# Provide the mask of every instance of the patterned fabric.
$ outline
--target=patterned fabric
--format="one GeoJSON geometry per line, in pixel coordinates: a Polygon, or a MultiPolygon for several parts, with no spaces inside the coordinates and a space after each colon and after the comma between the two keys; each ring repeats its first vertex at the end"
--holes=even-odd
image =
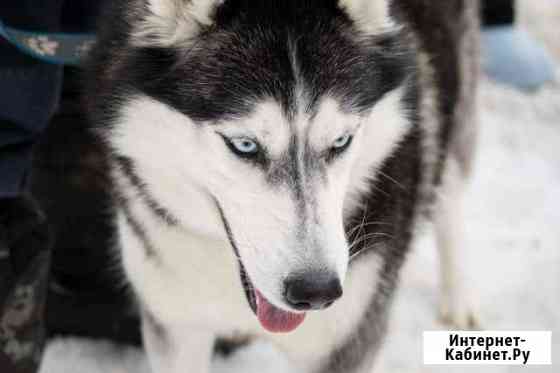
{"type": "Polygon", "coordinates": [[[24,198],[0,201],[0,373],[34,373],[40,361],[45,337],[44,320],[47,287],[50,264],[50,238],[44,217],[31,200],[24,198]]]}
{"type": "Polygon", "coordinates": [[[90,49],[95,40],[94,34],[82,33],[42,33],[26,31],[9,27],[0,22],[0,35],[10,42],[15,46],[25,53],[50,63],[70,65],[78,65],[90,49]]]}

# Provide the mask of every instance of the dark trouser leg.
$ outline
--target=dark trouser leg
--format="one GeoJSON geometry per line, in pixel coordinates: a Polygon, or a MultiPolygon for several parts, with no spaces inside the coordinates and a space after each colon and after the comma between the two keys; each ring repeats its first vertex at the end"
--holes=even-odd
{"type": "Polygon", "coordinates": [[[24,63],[19,66],[17,61],[23,58],[11,47],[0,48],[0,104],[0,198],[16,197],[22,195],[31,166],[31,154],[32,146],[40,135],[47,125],[58,100],[62,76],[62,72],[59,67],[42,63],[24,63]]]}
{"type": "MultiPolygon", "coordinates": [[[[0,42],[0,340],[0,373],[34,373],[39,363],[44,340],[44,309],[50,260],[50,241],[45,219],[38,207],[25,191],[28,176],[31,166],[31,147],[47,125],[56,107],[62,78],[62,71],[60,67],[36,61],[22,54],[6,42],[0,42]]],[[[58,30],[62,0],[1,0],[0,5],[0,17],[4,23],[14,27],[51,31],[58,30]]]]}
{"type": "Polygon", "coordinates": [[[48,276],[50,265],[50,250],[51,242],[45,218],[30,198],[14,198],[0,200],[0,234],[0,301],[0,373],[35,373],[40,362],[45,336],[44,323],[48,276]]]}
{"type": "MultiPolygon", "coordinates": [[[[14,47],[0,40],[0,198],[13,197],[21,195],[31,164],[31,147],[48,123],[56,107],[60,91],[62,75],[61,67],[35,60],[21,53],[14,47]]],[[[27,29],[57,31],[59,27],[63,0],[1,0],[0,5],[0,18],[6,25],[27,29]]]]}
{"type": "Polygon", "coordinates": [[[487,26],[500,25],[510,25],[514,23],[515,19],[515,11],[514,0],[483,0],[481,5],[482,11],[482,19],[483,25],[487,26]]]}

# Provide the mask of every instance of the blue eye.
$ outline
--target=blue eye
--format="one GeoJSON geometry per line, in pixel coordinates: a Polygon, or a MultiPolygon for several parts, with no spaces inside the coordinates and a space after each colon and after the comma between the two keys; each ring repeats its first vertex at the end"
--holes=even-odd
{"type": "Polygon", "coordinates": [[[247,137],[229,137],[217,131],[216,133],[221,136],[225,144],[233,154],[245,160],[261,164],[266,164],[266,151],[260,145],[257,141],[251,138],[247,137]]]}
{"type": "Polygon", "coordinates": [[[329,150],[326,155],[326,160],[329,162],[340,156],[348,149],[352,142],[354,136],[347,134],[336,139],[329,150]]]}
{"type": "Polygon", "coordinates": [[[258,144],[254,141],[250,139],[246,138],[237,138],[235,139],[231,139],[230,141],[232,146],[235,150],[233,151],[246,155],[250,155],[258,153],[259,149],[259,148],[258,144]]]}
{"type": "Polygon", "coordinates": [[[333,144],[333,149],[338,151],[342,150],[346,148],[350,145],[352,138],[351,134],[347,134],[338,138],[337,138],[333,144]]]}

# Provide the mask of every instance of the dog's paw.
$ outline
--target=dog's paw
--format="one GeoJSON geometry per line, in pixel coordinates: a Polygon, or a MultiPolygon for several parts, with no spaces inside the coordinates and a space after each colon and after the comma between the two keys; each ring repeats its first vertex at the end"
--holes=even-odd
{"type": "Polygon", "coordinates": [[[455,330],[478,330],[482,329],[482,325],[479,313],[470,303],[454,302],[450,302],[445,299],[441,301],[439,309],[439,320],[446,326],[455,330]]]}

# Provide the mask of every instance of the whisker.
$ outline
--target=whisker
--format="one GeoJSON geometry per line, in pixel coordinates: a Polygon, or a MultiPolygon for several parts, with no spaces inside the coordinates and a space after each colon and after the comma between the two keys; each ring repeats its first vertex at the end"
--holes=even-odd
{"type": "Polygon", "coordinates": [[[360,255],[370,250],[375,248],[376,246],[380,244],[380,242],[377,242],[373,244],[365,247],[363,249],[356,252],[351,255],[349,259],[349,262],[351,262],[357,258],[360,255]]]}
{"type": "Polygon", "coordinates": [[[373,221],[375,222],[369,222],[362,225],[360,224],[357,225],[353,228],[346,234],[351,235],[359,228],[363,228],[375,225],[383,225],[387,226],[392,224],[390,223],[378,221],[373,221]]]}
{"type": "Polygon", "coordinates": [[[391,239],[395,238],[391,235],[386,233],[378,232],[373,232],[360,237],[360,238],[353,242],[353,243],[349,248],[349,250],[353,249],[356,245],[369,239],[375,237],[384,237],[390,239],[391,239]]]}
{"type": "Polygon", "coordinates": [[[396,185],[403,190],[406,191],[407,189],[404,185],[382,171],[381,170],[377,170],[377,171],[379,174],[395,184],[396,185]]]}

